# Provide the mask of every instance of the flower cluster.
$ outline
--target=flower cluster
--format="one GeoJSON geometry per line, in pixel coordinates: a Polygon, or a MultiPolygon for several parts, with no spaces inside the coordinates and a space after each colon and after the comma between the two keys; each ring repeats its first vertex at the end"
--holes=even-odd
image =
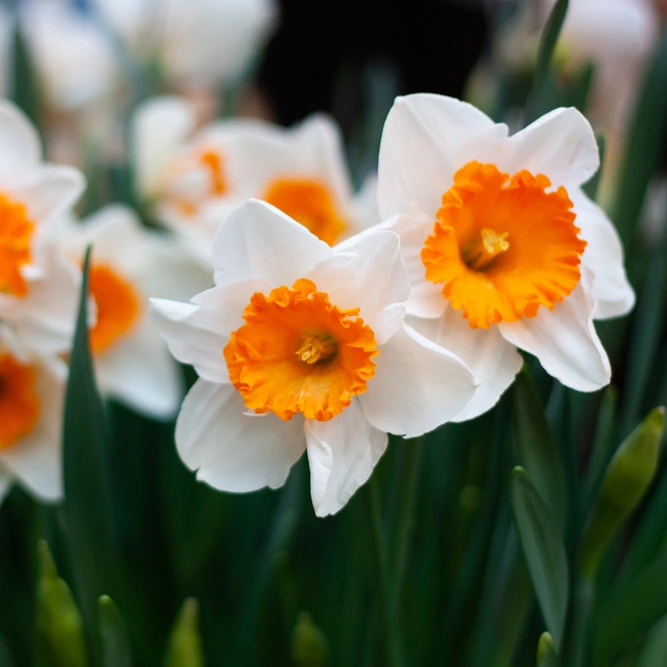
{"type": "Polygon", "coordinates": [[[146,415],[163,420],[175,414],[183,395],[182,378],[174,359],[193,366],[199,377],[183,402],[176,425],[176,445],[182,460],[205,482],[221,490],[239,492],[283,485],[292,465],[307,451],[312,499],[317,515],[335,514],[367,479],[388,445],[388,434],[417,437],[448,421],[466,421],[491,409],[523,365],[519,349],[536,356],[546,371],[570,388],[591,392],[610,382],[610,364],[592,322],[629,312],[635,297],[625,277],[620,241],[609,219],[581,190],[599,167],[598,149],[589,123],[574,109],[557,109],[514,135],[470,105],[446,97],[424,94],[398,98],[387,117],[380,147],[378,177],[354,196],[337,128],[326,116],[314,116],[287,130],[259,120],[219,121],[198,130],[194,107],[180,97],[151,99],[136,111],[132,125],[135,190],[142,211],[169,231],[150,230],[127,206],[109,205],[80,223],[71,211],[84,186],[78,170],[42,164],[38,136],[23,116],[6,102],[0,110],[0,481],[15,476],[42,498],[60,498],[59,436],[69,352],[85,247],[92,244],[90,346],[101,391],[146,415]]]}

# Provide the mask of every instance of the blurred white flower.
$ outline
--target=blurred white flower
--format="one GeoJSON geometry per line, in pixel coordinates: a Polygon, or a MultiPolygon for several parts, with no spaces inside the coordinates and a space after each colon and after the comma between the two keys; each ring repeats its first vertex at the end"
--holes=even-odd
{"type": "Polygon", "coordinates": [[[62,498],[61,429],[67,371],[65,363],[57,357],[44,357],[26,349],[4,325],[0,325],[0,502],[7,492],[13,479],[17,478],[32,494],[45,501],[56,501],[62,498]]]}
{"type": "Polygon", "coordinates": [[[69,224],[60,231],[60,242],[63,250],[73,261],[82,262],[86,246],[92,243],[93,249],[90,276],[90,291],[93,304],[94,323],[90,332],[90,340],[98,383],[102,392],[123,402],[140,412],[156,418],[166,418],[174,414],[182,397],[181,377],[178,369],[148,316],[148,297],[188,298],[208,284],[207,276],[198,265],[188,261],[171,240],[161,234],[143,228],[132,210],[120,205],[108,205],[81,224],[69,224]]]}
{"type": "Polygon", "coordinates": [[[200,377],[185,399],[176,427],[176,445],[183,460],[206,483],[225,491],[242,492],[283,485],[291,467],[306,449],[310,465],[312,502],[319,517],[337,512],[368,478],[387,445],[386,431],[416,437],[457,415],[472,395],[477,384],[467,367],[454,355],[428,341],[403,323],[409,288],[395,233],[382,232],[356,236],[333,249],[275,208],[253,199],[228,216],[216,233],[213,255],[216,287],[198,295],[188,304],[162,300],[152,300],[158,326],[176,359],[193,365],[200,377]]]}
{"type": "Polygon", "coordinates": [[[289,129],[258,120],[223,121],[209,125],[192,136],[196,118],[190,104],[178,98],[158,98],[141,107],[134,118],[133,129],[137,186],[144,199],[154,201],[157,218],[170,228],[188,238],[200,256],[210,261],[212,239],[222,219],[231,211],[249,198],[262,199],[272,204],[306,227],[319,238],[332,245],[379,221],[373,199],[374,180],[355,199],[351,186],[339,130],[331,119],[323,115],[316,115],[289,129]]]}
{"type": "Polygon", "coordinates": [[[120,80],[116,55],[109,37],[93,18],[68,0],[27,0],[20,5],[21,25],[37,67],[48,102],[53,108],[63,110],[77,109],[96,101],[109,97],[120,80]]]}
{"type": "Polygon", "coordinates": [[[378,207],[388,229],[398,232],[412,290],[407,305],[411,326],[461,357],[480,381],[480,388],[457,420],[473,418],[494,406],[523,363],[516,347],[535,355],[547,372],[564,384],[579,391],[594,391],[610,381],[610,365],[592,321],[625,315],[633,307],[634,295],[625,275],[621,242],[606,214],[586,196],[580,187],[599,169],[599,156],[594,134],[587,120],[575,109],[556,109],[510,138],[505,124],[496,124],[476,108],[452,98],[424,94],[397,98],[385,123],[379,157],[378,207]]]}
{"type": "Polygon", "coordinates": [[[9,308],[20,308],[15,301],[27,298],[35,282],[43,277],[64,274],[58,259],[48,256],[48,240],[59,216],[68,212],[79,197],[84,187],[84,178],[78,170],[68,167],[49,165],[42,162],[40,141],[34,128],[22,113],[10,102],[0,100],[0,312],[9,308]]]}
{"type": "MultiPolygon", "coordinates": [[[[651,52],[659,34],[659,19],[655,4],[650,0],[570,0],[568,10],[557,48],[558,65],[566,72],[571,72],[590,62],[594,64],[594,80],[589,112],[594,122],[608,129],[622,131],[635,98],[647,57],[651,52]]],[[[498,35],[498,51],[505,63],[514,69],[527,66],[535,54],[540,33],[556,0],[539,0],[539,2],[525,2],[517,20],[498,35]]]]}
{"type": "Polygon", "coordinates": [[[132,52],[144,61],[157,59],[168,79],[185,88],[204,86],[217,88],[221,84],[233,83],[244,74],[253,59],[265,44],[278,19],[278,6],[274,0],[93,0],[101,14],[123,38],[132,52]]]}

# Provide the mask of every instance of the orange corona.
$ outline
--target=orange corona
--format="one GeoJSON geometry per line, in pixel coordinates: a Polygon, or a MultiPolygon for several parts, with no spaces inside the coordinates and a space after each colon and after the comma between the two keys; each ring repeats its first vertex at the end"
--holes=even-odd
{"type": "Polygon", "coordinates": [[[14,201],[0,194],[0,293],[5,293],[17,296],[25,296],[28,290],[26,281],[23,277],[21,270],[23,266],[30,263],[32,259],[31,248],[31,241],[35,228],[34,223],[29,219],[26,207],[22,204],[14,201]]]}
{"type": "Polygon", "coordinates": [[[242,396],[247,407],[259,413],[271,411],[286,421],[299,411],[305,418],[328,421],[349,405],[353,397],[366,391],[367,383],[374,375],[375,365],[372,360],[378,353],[374,333],[358,315],[358,310],[341,310],[331,303],[327,294],[318,291],[312,281],[301,278],[290,288],[283,286],[273,290],[267,295],[255,292],[242,315],[246,323],[233,333],[224,351],[231,381],[242,396]]]}
{"type": "Polygon", "coordinates": [[[94,265],[90,271],[90,292],[95,302],[97,315],[96,324],[90,330],[90,343],[92,351],[97,354],[106,350],[119,339],[131,331],[139,318],[142,311],[142,305],[140,296],[132,284],[107,265],[94,265]]]}
{"type": "Polygon", "coordinates": [[[262,198],[301,224],[321,240],[332,246],[337,242],[347,226],[344,220],[339,214],[334,203],[334,198],[326,186],[314,180],[281,178],[270,184],[262,198]]]}
{"type": "Polygon", "coordinates": [[[443,294],[453,308],[461,310],[472,328],[487,328],[493,323],[517,321],[523,317],[534,317],[541,305],[551,309],[570,294],[580,280],[580,260],[587,243],[578,237],[579,229],[574,225],[575,213],[567,192],[563,187],[547,192],[551,184],[546,176],[522,170],[513,176],[500,172],[495,165],[470,162],[455,173],[453,186],[444,194],[432,235],[427,239],[421,253],[427,280],[444,285],[443,294]]]}
{"type": "Polygon", "coordinates": [[[32,366],[21,363],[8,354],[0,354],[0,450],[8,448],[16,444],[19,440],[33,431],[38,421],[40,413],[40,401],[36,391],[37,374],[32,366]]]}

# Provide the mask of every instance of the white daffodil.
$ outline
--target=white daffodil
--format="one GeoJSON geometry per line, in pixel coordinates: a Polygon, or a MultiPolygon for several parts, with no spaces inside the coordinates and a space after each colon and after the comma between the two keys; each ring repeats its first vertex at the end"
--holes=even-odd
{"type": "Polygon", "coordinates": [[[355,237],[333,249],[274,207],[253,199],[228,216],[215,235],[213,254],[216,287],[196,296],[190,304],[152,300],[159,329],[177,360],[193,365],[200,377],[184,401],[176,426],[176,444],[181,457],[201,480],[223,491],[242,492],[282,486],[292,466],[306,449],[311,473],[311,496],[317,515],[335,514],[369,477],[387,444],[387,432],[414,437],[434,428],[458,413],[473,394],[476,383],[469,369],[456,357],[404,325],[404,303],[410,291],[396,235],[385,231],[355,237]]]}
{"type": "Polygon", "coordinates": [[[39,275],[41,249],[48,239],[59,216],[67,212],[78,199],[84,188],[84,179],[79,171],[69,167],[44,164],[41,157],[41,146],[37,133],[32,125],[17,107],[8,101],[0,100],[0,295],[21,297],[27,293],[27,279],[39,275]]]}
{"type": "Polygon", "coordinates": [[[60,242],[64,252],[75,261],[82,262],[86,246],[92,244],[93,248],[89,279],[94,318],[90,333],[90,342],[97,378],[101,391],[127,404],[138,411],[156,418],[167,418],[175,413],[182,397],[181,377],[177,366],[148,316],[148,298],[152,296],[179,298],[188,298],[208,284],[208,279],[197,265],[187,261],[170,240],[158,233],[143,228],[132,210],[120,205],[109,205],[81,224],[71,224],[62,230],[60,242]]]}
{"type": "Polygon", "coordinates": [[[233,83],[243,75],[266,42],[277,22],[278,4],[273,0],[92,0],[102,15],[123,38],[128,48],[140,59],[158,61],[170,81],[184,87],[213,87],[233,83]]]}
{"type": "Polygon", "coordinates": [[[490,409],[513,380],[522,363],[516,347],[535,355],[547,372],[566,385],[580,391],[594,391],[610,381],[610,365],[592,321],[624,315],[633,307],[634,295],[624,272],[622,247],[616,231],[604,212],[583,193],[581,187],[599,167],[598,149],[589,122],[575,109],[557,109],[509,138],[506,125],[496,124],[471,105],[446,97],[424,94],[398,98],[389,114],[383,132],[379,161],[378,208],[389,229],[398,233],[412,289],[407,305],[412,327],[462,358],[480,381],[480,388],[457,420],[469,419],[490,409]]]}
{"type": "Polygon", "coordinates": [[[0,502],[7,492],[13,479],[17,478],[27,489],[41,500],[56,501],[62,498],[61,429],[67,371],[65,363],[58,357],[43,357],[27,350],[21,341],[4,324],[0,326],[0,502]]]}
{"type": "Polygon", "coordinates": [[[58,216],[70,209],[83,190],[83,177],[76,169],[43,164],[41,160],[41,149],[37,133],[20,111],[8,102],[0,100],[0,321],[9,322],[27,345],[35,348],[41,354],[55,354],[67,351],[72,336],[79,281],[77,270],[59,256],[49,239],[58,216]]]}
{"type": "Polygon", "coordinates": [[[213,237],[221,220],[232,210],[250,198],[266,200],[305,226],[320,239],[331,245],[380,220],[373,208],[369,211],[367,191],[354,198],[344,157],[340,132],[331,119],[318,114],[288,130],[259,120],[240,120],[217,122],[191,136],[195,125],[195,114],[189,103],[177,98],[159,98],[149,102],[140,109],[134,118],[134,140],[137,186],[141,195],[155,203],[157,217],[173,230],[187,237],[199,255],[209,261],[213,237]]]}

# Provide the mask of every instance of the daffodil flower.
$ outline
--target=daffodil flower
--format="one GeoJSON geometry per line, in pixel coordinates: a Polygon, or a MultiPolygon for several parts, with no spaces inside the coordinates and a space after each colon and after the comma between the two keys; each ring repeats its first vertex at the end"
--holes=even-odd
{"type": "Polygon", "coordinates": [[[598,150],[590,124],[576,109],[557,109],[509,138],[505,124],[496,124],[473,106],[450,98],[422,93],[397,99],[385,122],[379,160],[378,208],[387,228],[398,233],[412,289],[407,305],[411,325],[424,335],[463,358],[480,382],[480,388],[457,420],[469,419],[490,409],[513,380],[522,363],[517,347],[536,356],[547,372],[567,386],[580,391],[594,391],[610,382],[610,364],[594,328],[593,320],[622,316],[632,308],[635,297],[624,272],[622,247],[616,231],[604,213],[580,188],[598,170],[598,150]]]}
{"type": "Polygon", "coordinates": [[[3,323],[0,327],[0,502],[16,477],[34,495],[44,501],[56,501],[62,498],[61,429],[67,371],[65,363],[57,356],[45,357],[28,350],[12,331],[3,323]]]}
{"type": "Polygon", "coordinates": [[[173,359],[148,316],[148,298],[152,296],[168,296],[176,298],[188,298],[209,284],[208,277],[196,264],[187,261],[172,241],[163,235],[142,227],[133,210],[120,205],[109,205],[92,216],[82,224],[63,224],[60,231],[61,250],[74,261],[81,262],[88,244],[93,246],[89,281],[93,315],[89,338],[98,382],[102,392],[123,402],[140,412],[156,418],[167,418],[175,413],[182,397],[181,377],[173,359]]]}
{"type": "Polygon", "coordinates": [[[306,227],[320,239],[332,245],[379,221],[373,200],[367,195],[374,187],[371,179],[356,198],[350,184],[339,130],[330,118],[317,114],[288,130],[260,120],[232,120],[215,123],[194,134],[195,116],[192,106],[180,98],[157,98],[146,103],[135,115],[133,126],[137,187],[141,197],[154,203],[157,218],[168,227],[188,239],[199,256],[210,262],[212,240],[221,219],[249,198],[262,199],[275,206],[306,227]]]}
{"type": "Polygon", "coordinates": [[[200,377],[185,399],[176,425],[176,445],[183,460],[204,481],[216,488],[237,493],[283,485],[291,467],[306,449],[310,465],[312,501],[318,516],[336,513],[368,478],[387,445],[387,432],[413,437],[425,433],[459,413],[474,392],[476,382],[469,370],[456,356],[429,341],[404,324],[404,303],[410,293],[396,235],[386,231],[354,237],[333,249],[276,208],[253,199],[229,215],[216,234],[213,250],[215,287],[194,297],[190,304],[161,300],[152,300],[158,326],[176,359],[193,365],[200,377]]]}

